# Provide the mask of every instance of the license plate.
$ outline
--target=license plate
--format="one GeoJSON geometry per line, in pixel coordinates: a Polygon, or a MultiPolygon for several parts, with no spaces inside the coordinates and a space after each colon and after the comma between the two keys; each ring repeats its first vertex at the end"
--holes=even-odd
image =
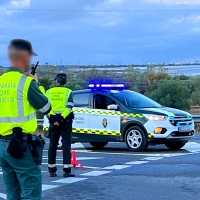
{"type": "Polygon", "coordinates": [[[182,126],[178,127],[178,131],[181,132],[191,132],[193,130],[193,126],[191,125],[184,125],[186,126],[182,126]]]}

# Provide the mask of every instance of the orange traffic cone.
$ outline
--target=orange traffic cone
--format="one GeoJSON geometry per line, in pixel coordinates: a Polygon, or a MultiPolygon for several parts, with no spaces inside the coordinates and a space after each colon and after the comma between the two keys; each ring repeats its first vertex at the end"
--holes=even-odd
{"type": "Polygon", "coordinates": [[[76,151],[71,151],[72,155],[72,160],[71,165],[72,163],[73,167],[79,167],[84,168],[84,166],[80,164],[77,160],[76,151]]]}

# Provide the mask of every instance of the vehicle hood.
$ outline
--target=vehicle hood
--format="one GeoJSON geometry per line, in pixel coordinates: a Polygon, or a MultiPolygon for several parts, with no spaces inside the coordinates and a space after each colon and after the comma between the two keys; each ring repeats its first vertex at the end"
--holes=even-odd
{"type": "Polygon", "coordinates": [[[161,108],[148,108],[144,109],[152,112],[155,112],[160,114],[164,114],[170,116],[183,116],[181,117],[186,116],[191,116],[191,114],[187,112],[181,110],[165,107],[161,108]]]}

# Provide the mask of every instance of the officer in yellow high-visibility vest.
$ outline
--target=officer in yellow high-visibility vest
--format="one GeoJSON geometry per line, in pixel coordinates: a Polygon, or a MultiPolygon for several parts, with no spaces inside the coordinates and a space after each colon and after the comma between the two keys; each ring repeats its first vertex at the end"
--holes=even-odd
{"type": "Polygon", "coordinates": [[[69,89],[65,87],[66,81],[66,75],[65,73],[61,73],[56,76],[56,84],[57,86],[50,89],[46,92],[46,95],[49,99],[52,105],[52,109],[50,113],[49,118],[50,128],[49,126],[50,141],[48,155],[48,167],[50,175],[50,177],[54,177],[57,176],[56,171],[57,171],[56,162],[56,155],[57,147],[60,136],[62,136],[63,154],[63,163],[64,167],[63,169],[64,173],[63,177],[74,177],[75,175],[71,173],[71,143],[72,125],[73,115],[74,117],[72,110],[74,103],[73,105],[73,100],[72,91],[69,89]]]}
{"type": "Polygon", "coordinates": [[[9,46],[9,58],[11,62],[11,66],[6,73],[0,76],[0,166],[3,172],[3,177],[8,200],[23,200],[21,199],[41,200],[42,180],[40,168],[35,161],[35,156],[33,156],[31,147],[32,137],[36,138],[38,136],[33,135],[37,128],[36,109],[45,114],[49,114],[51,107],[49,100],[43,95],[38,86],[38,80],[36,74],[34,77],[27,73],[26,73],[29,69],[31,56],[36,55],[32,50],[31,42],[19,39],[12,40],[9,46]]]}

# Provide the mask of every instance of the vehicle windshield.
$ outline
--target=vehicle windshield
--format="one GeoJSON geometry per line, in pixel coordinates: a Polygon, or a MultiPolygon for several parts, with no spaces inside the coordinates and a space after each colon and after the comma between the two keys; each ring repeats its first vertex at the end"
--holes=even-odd
{"type": "Polygon", "coordinates": [[[162,106],[156,102],[149,98],[139,93],[131,91],[119,91],[121,92],[111,93],[112,96],[122,103],[129,107],[134,108],[161,108],[162,106]]]}

